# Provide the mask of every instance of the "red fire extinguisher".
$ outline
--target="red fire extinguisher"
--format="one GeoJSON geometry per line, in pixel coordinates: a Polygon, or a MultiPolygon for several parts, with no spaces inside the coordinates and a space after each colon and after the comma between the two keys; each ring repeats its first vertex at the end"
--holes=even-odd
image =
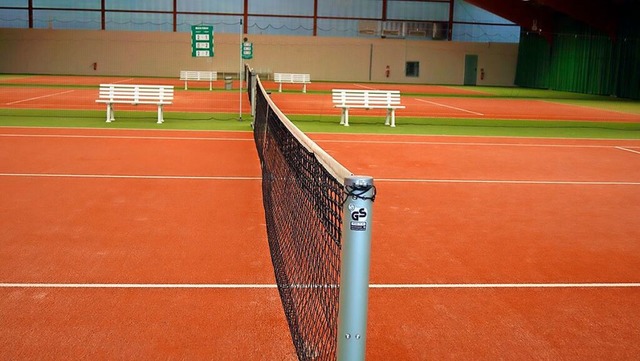
{"type": "Polygon", "coordinates": [[[484,80],[485,76],[485,73],[484,68],[481,68],[480,75],[480,79],[483,80],[484,80]]]}
{"type": "Polygon", "coordinates": [[[389,78],[390,74],[390,67],[388,64],[385,69],[385,77],[388,78],[389,78]]]}
{"type": "Polygon", "coordinates": [[[92,67],[94,71],[97,70],[97,62],[94,62],[92,65],[92,67]]]}

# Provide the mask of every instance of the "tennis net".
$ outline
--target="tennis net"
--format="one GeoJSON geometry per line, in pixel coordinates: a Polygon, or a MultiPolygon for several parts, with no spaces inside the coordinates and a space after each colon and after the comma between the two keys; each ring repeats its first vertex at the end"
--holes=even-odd
{"type": "Polygon", "coordinates": [[[262,167],[262,188],[268,241],[278,289],[297,355],[300,360],[335,360],[341,354],[347,355],[346,347],[340,346],[340,340],[356,342],[363,356],[366,330],[366,307],[368,287],[370,229],[367,225],[367,218],[362,216],[347,220],[348,227],[358,233],[366,233],[365,251],[358,250],[359,258],[366,257],[365,271],[359,271],[357,277],[364,286],[348,286],[358,299],[345,301],[346,294],[345,280],[354,278],[340,273],[350,268],[342,265],[345,237],[343,229],[345,211],[370,213],[370,205],[353,205],[357,201],[372,203],[375,193],[372,180],[368,176],[364,185],[354,181],[352,173],[331,157],[290,122],[269,97],[258,77],[249,73],[248,80],[249,96],[255,113],[253,122],[255,143],[262,167]],[[353,302],[360,313],[364,311],[364,325],[348,326],[338,338],[344,312],[348,312],[348,307],[339,304],[353,302]],[[344,205],[349,198],[349,206],[344,205]]]}

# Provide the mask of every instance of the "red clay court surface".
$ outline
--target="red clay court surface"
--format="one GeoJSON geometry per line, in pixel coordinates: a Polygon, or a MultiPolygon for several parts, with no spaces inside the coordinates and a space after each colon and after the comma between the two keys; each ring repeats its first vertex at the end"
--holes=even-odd
{"type": "MultiPolygon", "coordinates": [[[[292,360],[295,356],[274,281],[265,235],[258,160],[250,133],[77,129],[52,129],[0,127],[0,320],[0,358],[14,360],[111,359],[292,360]]],[[[640,228],[636,225],[640,207],[640,140],[590,140],[313,134],[312,138],[353,172],[374,176],[378,192],[374,212],[367,360],[523,360],[631,360],[640,358],[640,228]]],[[[33,100],[38,104],[58,95],[33,100]]]]}
{"type": "MultiPolygon", "coordinates": [[[[93,85],[97,87],[101,82],[122,83],[167,84],[176,86],[177,91],[173,104],[166,106],[165,110],[170,118],[170,112],[238,112],[240,107],[240,97],[237,91],[217,92],[213,93],[206,91],[181,91],[185,84],[177,79],[90,77],[71,77],[30,76],[3,79],[2,83],[26,85],[23,87],[0,87],[0,108],[24,108],[47,109],[52,108],[78,110],[92,109],[97,110],[106,108],[103,104],[96,103],[98,89],[46,88],[28,87],[37,84],[93,85]]],[[[402,97],[402,103],[407,108],[396,111],[398,125],[402,125],[402,117],[447,118],[501,119],[623,122],[640,122],[640,115],[534,99],[521,99],[420,96],[407,95],[402,97]]],[[[306,114],[322,116],[340,116],[340,110],[333,107],[330,94],[277,93],[277,84],[267,81],[264,86],[272,90],[272,97],[285,114],[306,114]]],[[[308,89],[321,90],[329,90],[333,88],[368,88],[375,87],[380,89],[393,88],[410,93],[462,95],[474,93],[470,90],[441,86],[419,85],[395,85],[375,84],[371,85],[351,84],[312,83],[308,89]]],[[[351,109],[351,116],[383,116],[385,110],[367,110],[351,109]]],[[[141,106],[137,107],[117,104],[116,110],[142,109],[153,112],[153,106],[141,106]]],[[[208,82],[192,82],[190,89],[208,87],[208,82]]],[[[221,89],[225,86],[222,81],[218,81],[214,85],[215,89],[221,89]]],[[[243,103],[243,112],[249,112],[249,105],[247,99],[243,103]]],[[[285,88],[295,89],[297,85],[286,85],[285,88]]],[[[238,89],[238,83],[234,82],[234,89],[238,89]]]]}
{"type": "MultiPolygon", "coordinates": [[[[80,76],[76,77],[44,75],[43,76],[33,75],[25,76],[17,75],[15,76],[8,76],[4,79],[0,79],[0,83],[26,85],[40,85],[44,84],[61,85],[97,85],[103,83],[136,83],[172,85],[184,88],[184,82],[178,79],[160,78],[101,77],[99,76],[80,76]]],[[[430,94],[433,93],[440,94],[465,95],[482,94],[481,92],[465,89],[444,86],[430,85],[401,85],[402,92],[409,92],[430,94]]],[[[398,89],[398,84],[382,84],[368,85],[344,83],[315,82],[307,86],[308,90],[323,91],[330,91],[331,89],[343,87],[352,87],[367,88],[374,86],[378,89],[398,89]]],[[[191,88],[208,88],[210,82],[206,81],[189,81],[188,83],[191,88]]],[[[283,90],[302,90],[302,85],[290,84],[283,84],[283,90]]],[[[262,81],[269,89],[278,90],[278,84],[269,80],[262,81]]],[[[213,81],[215,89],[221,89],[225,86],[223,80],[213,81]]],[[[225,75],[218,75],[221,78],[225,75]]],[[[237,82],[234,83],[237,88],[237,82]]]]}

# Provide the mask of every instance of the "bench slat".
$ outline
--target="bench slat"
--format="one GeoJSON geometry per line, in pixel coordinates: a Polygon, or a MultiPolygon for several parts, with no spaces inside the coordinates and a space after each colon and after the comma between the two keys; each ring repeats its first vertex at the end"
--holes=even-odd
{"type": "Polygon", "coordinates": [[[101,89],[102,88],[127,89],[133,89],[137,88],[140,89],[173,89],[173,85],[147,85],[125,84],[100,84],[101,89]]]}
{"type": "Polygon", "coordinates": [[[171,92],[154,93],[148,92],[121,92],[101,91],[99,96],[112,97],[121,97],[125,98],[130,97],[137,97],[156,98],[160,98],[173,97],[173,93],[171,92]]]}

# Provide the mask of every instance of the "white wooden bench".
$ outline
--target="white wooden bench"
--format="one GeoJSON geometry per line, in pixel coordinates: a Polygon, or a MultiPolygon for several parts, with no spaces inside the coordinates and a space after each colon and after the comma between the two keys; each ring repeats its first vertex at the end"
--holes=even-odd
{"type": "Polygon", "coordinates": [[[282,83],[294,83],[303,84],[303,93],[306,93],[306,86],[310,81],[310,74],[304,74],[282,73],[274,73],[274,81],[279,84],[279,92],[282,92],[282,83]]]}
{"type": "Polygon", "coordinates": [[[188,90],[188,80],[199,81],[209,81],[209,90],[212,90],[212,83],[217,80],[217,72],[213,71],[180,71],[180,80],[183,80],[185,83],[185,90],[188,90]]]}
{"type": "Polygon", "coordinates": [[[400,104],[400,91],[393,90],[336,89],[332,89],[332,98],[334,107],[343,109],[340,124],[345,126],[349,126],[348,117],[350,108],[373,109],[387,109],[385,124],[395,128],[395,109],[402,109],[406,107],[400,104]]]}
{"type": "Polygon", "coordinates": [[[158,106],[158,119],[157,123],[160,124],[164,122],[163,113],[163,105],[172,104],[174,93],[174,86],[152,85],[109,84],[100,84],[99,95],[96,103],[106,103],[107,107],[107,122],[111,122],[115,120],[113,105],[117,103],[137,105],[140,104],[153,104],[158,106]]]}

